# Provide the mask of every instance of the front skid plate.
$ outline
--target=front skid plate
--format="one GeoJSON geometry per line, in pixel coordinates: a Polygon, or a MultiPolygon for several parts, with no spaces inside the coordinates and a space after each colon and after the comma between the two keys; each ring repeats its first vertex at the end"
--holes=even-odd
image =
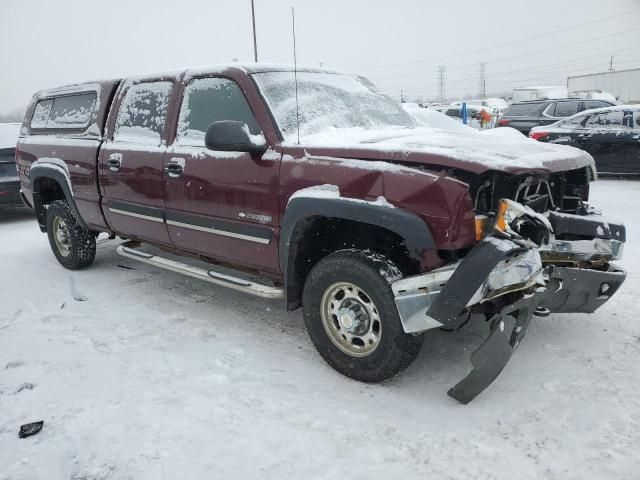
{"type": "Polygon", "coordinates": [[[474,368],[465,378],[448,391],[448,395],[466,405],[477,396],[493,382],[505,367],[518,345],[525,335],[532,317],[544,294],[535,294],[525,297],[511,305],[497,315],[490,319],[492,331],[487,339],[471,356],[471,362],[474,368]]]}

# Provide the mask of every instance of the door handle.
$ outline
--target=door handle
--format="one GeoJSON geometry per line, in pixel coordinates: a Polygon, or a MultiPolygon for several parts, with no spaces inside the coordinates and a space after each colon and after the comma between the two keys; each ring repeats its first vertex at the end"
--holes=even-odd
{"type": "Polygon", "coordinates": [[[112,172],[117,172],[119,171],[121,167],[122,155],[118,153],[114,153],[109,156],[107,161],[109,170],[112,172]]]}
{"type": "Polygon", "coordinates": [[[177,178],[181,176],[183,173],[183,167],[181,163],[173,162],[166,164],[165,171],[169,177],[173,178],[177,178]]]}

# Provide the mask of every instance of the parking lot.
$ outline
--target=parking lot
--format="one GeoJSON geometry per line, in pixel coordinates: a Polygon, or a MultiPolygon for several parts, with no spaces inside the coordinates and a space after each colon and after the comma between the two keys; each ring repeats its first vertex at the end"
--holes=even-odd
{"type": "Polygon", "coordinates": [[[385,476],[492,479],[513,471],[514,478],[576,479],[633,478],[640,470],[637,447],[640,443],[640,330],[636,306],[639,293],[640,182],[601,180],[592,186],[592,203],[627,223],[628,239],[622,264],[630,274],[619,295],[594,315],[561,315],[534,319],[528,335],[499,379],[472,403],[464,407],[446,396],[446,390],[469,371],[469,353],[483,340],[483,326],[470,326],[454,334],[429,330],[421,355],[403,374],[381,385],[368,385],[340,376],[320,359],[306,335],[300,312],[286,313],[281,302],[270,302],[138,264],[115,255],[116,240],[99,243],[96,264],[80,272],[66,271],[58,264],[29,211],[11,210],[0,212],[0,243],[2,266],[0,286],[0,479],[108,478],[367,478],[376,474],[385,476]],[[41,434],[26,439],[17,438],[19,425],[36,420],[45,420],[41,434]]]}

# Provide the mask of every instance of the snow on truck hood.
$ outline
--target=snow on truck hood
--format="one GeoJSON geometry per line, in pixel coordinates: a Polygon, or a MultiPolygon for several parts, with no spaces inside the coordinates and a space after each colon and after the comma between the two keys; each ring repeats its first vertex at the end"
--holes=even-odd
{"type": "Polygon", "coordinates": [[[438,112],[431,112],[416,118],[421,125],[417,128],[392,128],[374,129],[352,128],[341,129],[329,128],[318,133],[301,137],[300,144],[312,155],[326,155],[329,149],[332,156],[352,156],[380,160],[387,156],[390,161],[397,161],[401,158],[402,162],[438,165],[462,169],[478,173],[493,170],[517,173],[529,170],[556,171],[570,170],[595,164],[592,157],[584,151],[571,147],[540,142],[528,138],[512,128],[504,127],[491,130],[478,131],[455,121],[438,112]],[[336,155],[336,150],[351,150],[352,152],[336,155]]]}

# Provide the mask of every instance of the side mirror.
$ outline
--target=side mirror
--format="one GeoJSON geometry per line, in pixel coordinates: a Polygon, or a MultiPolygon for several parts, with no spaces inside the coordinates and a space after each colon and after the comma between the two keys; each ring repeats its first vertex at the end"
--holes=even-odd
{"type": "Polygon", "coordinates": [[[212,150],[237,152],[260,153],[264,153],[267,148],[265,140],[262,135],[251,135],[248,125],[241,121],[224,120],[213,122],[208,128],[205,137],[205,144],[208,149],[212,150]]]}

